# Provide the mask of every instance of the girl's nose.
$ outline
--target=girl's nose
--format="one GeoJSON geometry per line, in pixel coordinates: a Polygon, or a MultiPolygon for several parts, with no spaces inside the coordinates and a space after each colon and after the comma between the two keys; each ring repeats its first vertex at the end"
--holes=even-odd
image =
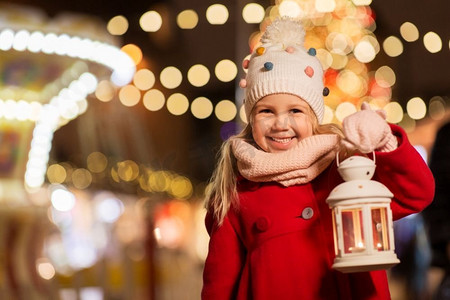
{"type": "Polygon", "coordinates": [[[274,128],[280,130],[287,129],[289,123],[289,119],[287,114],[279,114],[275,116],[275,119],[273,125],[274,128]]]}

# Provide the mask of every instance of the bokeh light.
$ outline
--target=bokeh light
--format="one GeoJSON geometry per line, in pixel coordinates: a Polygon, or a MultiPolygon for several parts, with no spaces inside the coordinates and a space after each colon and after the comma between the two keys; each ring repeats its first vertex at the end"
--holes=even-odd
{"type": "Polygon", "coordinates": [[[424,101],[419,97],[415,97],[411,99],[410,99],[407,103],[406,109],[408,114],[412,119],[419,120],[425,117],[426,113],[426,105],[424,101]]]}
{"type": "Polygon", "coordinates": [[[81,189],[85,189],[91,185],[92,181],[92,176],[90,172],[86,169],[82,168],[78,168],[72,172],[72,183],[76,188],[81,189]]]}
{"type": "Polygon", "coordinates": [[[140,18],[139,23],[142,29],[143,30],[147,32],[155,32],[159,30],[161,28],[162,24],[162,18],[160,14],[158,12],[154,11],[146,11],[140,18]]]}
{"type": "Polygon", "coordinates": [[[169,67],[164,68],[160,74],[160,81],[163,86],[169,89],[173,89],[178,87],[181,83],[183,78],[182,75],[181,71],[177,68],[173,66],[169,66],[169,67]]]}
{"type": "Polygon", "coordinates": [[[155,83],[155,76],[152,71],[151,71],[147,69],[139,69],[135,74],[133,80],[134,85],[139,89],[144,91],[149,89],[152,88],[155,83]]]}
{"type": "Polygon", "coordinates": [[[188,71],[187,76],[188,80],[193,86],[197,87],[201,87],[207,84],[210,78],[210,73],[207,67],[203,65],[199,64],[196,64],[191,67],[188,71]]]}
{"type": "Polygon", "coordinates": [[[385,105],[383,109],[387,112],[387,116],[386,120],[391,123],[395,123],[393,124],[399,123],[402,121],[404,112],[401,106],[398,102],[392,101],[385,105]]]}
{"type": "Polygon", "coordinates": [[[386,38],[384,42],[383,43],[383,48],[386,54],[391,57],[396,57],[403,53],[403,45],[400,39],[394,36],[389,36],[391,37],[386,38]]]}
{"type": "Polygon", "coordinates": [[[193,10],[184,10],[177,15],[177,22],[178,26],[182,29],[192,29],[196,27],[198,23],[198,17],[197,13],[193,10]]]}
{"type": "Polygon", "coordinates": [[[264,9],[260,4],[256,3],[249,3],[244,6],[242,13],[243,18],[246,23],[252,24],[256,24],[261,23],[264,18],[265,14],[265,10],[264,9]]]}
{"type": "Polygon", "coordinates": [[[128,29],[129,25],[128,20],[123,16],[121,14],[110,19],[107,24],[107,28],[108,32],[112,35],[122,35],[126,33],[128,29]]]}
{"type": "Polygon", "coordinates": [[[213,110],[213,105],[211,101],[208,98],[204,97],[199,97],[195,99],[194,100],[191,105],[191,111],[194,116],[195,117],[199,119],[204,119],[208,117],[212,114],[213,110]]]}
{"type": "Polygon", "coordinates": [[[47,170],[47,177],[49,182],[53,184],[63,183],[66,179],[67,175],[67,173],[65,169],[62,165],[58,164],[53,164],[49,166],[47,170]]]}
{"type": "Polygon", "coordinates": [[[323,13],[332,12],[334,11],[336,7],[336,3],[335,0],[315,0],[315,7],[318,12],[323,13]]]}
{"type": "Polygon", "coordinates": [[[228,19],[229,15],[229,13],[227,7],[221,4],[214,4],[210,6],[209,6],[206,11],[206,17],[209,23],[213,25],[221,25],[226,23],[228,19]]]}
{"type": "Polygon", "coordinates": [[[140,91],[133,85],[129,85],[122,87],[119,92],[119,99],[121,103],[125,106],[129,107],[134,106],[140,101],[141,95],[140,91]]]}
{"type": "Polygon", "coordinates": [[[189,106],[189,102],[186,96],[180,93],[175,93],[170,96],[167,100],[167,107],[168,111],[174,115],[181,115],[183,114],[188,110],[189,106]]]}
{"type": "Polygon", "coordinates": [[[286,1],[281,2],[278,8],[280,16],[286,17],[299,18],[303,17],[304,13],[303,11],[297,2],[288,0],[284,0],[286,1]]]}
{"type": "Polygon", "coordinates": [[[349,102],[341,102],[336,108],[335,114],[338,121],[342,122],[344,118],[356,112],[357,110],[354,104],[349,102]]]}
{"type": "Polygon", "coordinates": [[[432,119],[436,120],[440,120],[444,118],[445,114],[446,106],[445,102],[442,97],[438,96],[432,97],[429,103],[429,114],[432,119]]]}
{"type": "Polygon", "coordinates": [[[132,59],[135,65],[138,65],[141,61],[143,57],[142,51],[137,45],[133,44],[128,44],[124,46],[120,49],[124,52],[132,59]]]}
{"type": "Polygon", "coordinates": [[[425,34],[423,38],[423,42],[426,49],[431,53],[436,53],[442,50],[442,41],[440,37],[434,32],[429,32],[425,34]]]}
{"type": "Polygon", "coordinates": [[[94,173],[99,173],[104,172],[108,164],[108,160],[106,156],[103,153],[99,152],[93,152],[88,155],[87,160],[87,166],[88,170],[94,173]]]}
{"type": "Polygon", "coordinates": [[[409,22],[404,22],[400,27],[400,33],[403,39],[408,42],[413,42],[419,39],[419,32],[417,28],[413,23],[409,22]]]}
{"type": "Polygon", "coordinates": [[[155,89],[151,89],[144,94],[143,99],[143,104],[147,110],[152,111],[157,111],[159,110],[164,106],[165,102],[165,97],[163,93],[159,90],[155,89]]]}
{"type": "Polygon", "coordinates": [[[98,83],[95,93],[95,97],[96,95],[97,99],[103,102],[108,102],[112,100],[114,98],[115,94],[115,89],[112,83],[108,80],[103,80],[98,83]]]}
{"type": "Polygon", "coordinates": [[[237,109],[235,104],[232,101],[228,100],[223,100],[218,103],[217,104],[215,108],[215,114],[218,119],[224,122],[227,122],[235,118],[237,113],[237,109]]]}
{"type": "Polygon", "coordinates": [[[238,71],[236,64],[232,61],[227,59],[224,59],[217,63],[215,69],[215,74],[218,79],[223,82],[229,82],[235,79],[237,75],[238,71]]]}
{"type": "Polygon", "coordinates": [[[390,67],[386,66],[383,66],[376,70],[375,74],[375,78],[377,82],[378,85],[382,87],[390,87],[394,85],[396,81],[396,76],[394,72],[390,67]]]}

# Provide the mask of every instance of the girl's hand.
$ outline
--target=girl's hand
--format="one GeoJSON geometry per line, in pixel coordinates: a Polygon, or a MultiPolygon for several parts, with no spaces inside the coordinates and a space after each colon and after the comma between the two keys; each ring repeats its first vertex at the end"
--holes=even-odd
{"type": "Polygon", "coordinates": [[[398,142],[396,138],[392,133],[390,127],[386,121],[386,112],[383,110],[371,110],[368,103],[364,102],[361,106],[361,110],[345,118],[342,124],[345,137],[343,144],[350,149],[357,149],[364,153],[369,153],[375,150],[383,152],[388,152],[396,149],[398,145],[398,142]]]}

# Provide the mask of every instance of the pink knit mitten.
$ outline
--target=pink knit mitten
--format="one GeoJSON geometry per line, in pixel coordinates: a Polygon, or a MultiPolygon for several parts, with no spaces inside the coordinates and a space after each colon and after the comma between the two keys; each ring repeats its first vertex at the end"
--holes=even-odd
{"type": "Polygon", "coordinates": [[[386,112],[383,110],[371,110],[369,105],[365,101],[361,106],[361,111],[355,113],[345,118],[342,123],[344,134],[346,138],[343,142],[348,148],[353,149],[355,148],[364,153],[369,153],[375,150],[383,152],[388,152],[396,149],[398,145],[398,142],[386,121],[386,112]]]}

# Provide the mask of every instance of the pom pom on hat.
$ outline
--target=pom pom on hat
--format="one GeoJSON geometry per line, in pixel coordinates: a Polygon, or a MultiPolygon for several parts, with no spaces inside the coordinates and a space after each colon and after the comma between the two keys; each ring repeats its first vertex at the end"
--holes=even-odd
{"type": "Polygon", "coordinates": [[[298,46],[303,47],[305,35],[305,32],[301,24],[292,20],[288,18],[284,18],[280,19],[277,19],[270,25],[267,28],[261,39],[262,44],[268,44],[275,45],[277,44],[285,46],[283,47],[294,46],[298,46]]]}
{"type": "Polygon", "coordinates": [[[315,49],[307,51],[304,47],[305,32],[301,23],[289,18],[278,18],[271,24],[267,28],[261,39],[262,45],[253,52],[249,60],[248,69],[245,80],[246,84],[245,109],[247,120],[250,120],[250,115],[255,103],[265,96],[273,94],[282,93],[292,94],[297,96],[306,101],[311,107],[317,118],[319,123],[322,122],[324,111],[323,90],[324,90],[322,65],[315,55],[315,49]]]}

